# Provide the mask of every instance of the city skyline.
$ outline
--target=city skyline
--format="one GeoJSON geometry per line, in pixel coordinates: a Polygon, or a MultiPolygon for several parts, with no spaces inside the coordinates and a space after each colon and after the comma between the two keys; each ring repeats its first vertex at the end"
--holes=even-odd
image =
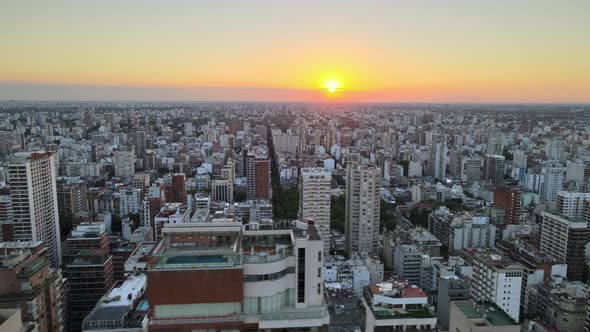
{"type": "Polygon", "coordinates": [[[5,51],[0,66],[0,100],[197,101],[345,102],[485,102],[582,103],[589,102],[590,82],[590,48],[585,41],[585,14],[590,8],[590,3],[579,1],[557,4],[547,1],[525,1],[507,6],[491,1],[480,2],[454,1],[442,3],[413,4],[373,1],[368,3],[338,2],[327,1],[320,4],[301,2],[271,6],[265,1],[242,3],[236,2],[226,6],[211,2],[176,2],[164,5],[156,2],[101,3],[83,7],[73,1],[57,1],[52,8],[43,8],[24,2],[9,4],[0,16],[5,51]]]}

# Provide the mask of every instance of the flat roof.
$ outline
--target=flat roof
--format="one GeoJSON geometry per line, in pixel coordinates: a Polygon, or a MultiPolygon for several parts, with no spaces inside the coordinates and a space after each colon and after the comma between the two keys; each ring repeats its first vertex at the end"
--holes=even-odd
{"type": "Polygon", "coordinates": [[[459,302],[454,302],[457,306],[463,313],[467,318],[474,319],[484,319],[483,314],[485,314],[485,320],[492,326],[501,326],[518,325],[512,318],[496,305],[490,302],[484,302],[483,306],[484,310],[481,310],[481,305],[470,301],[463,301],[459,302]]]}
{"type": "Polygon", "coordinates": [[[112,289],[107,296],[102,299],[101,307],[126,306],[131,306],[135,300],[142,296],[147,287],[147,280],[146,275],[142,274],[135,275],[131,274],[120,286],[112,289]]]}

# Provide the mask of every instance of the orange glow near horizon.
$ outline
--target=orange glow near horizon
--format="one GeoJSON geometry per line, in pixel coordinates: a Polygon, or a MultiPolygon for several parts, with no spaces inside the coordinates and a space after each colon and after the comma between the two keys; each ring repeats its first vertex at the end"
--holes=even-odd
{"type": "Polygon", "coordinates": [[[568,2],[567,6],[559,3],[525,0],[517,6],[505,6],[493,1],[478,4],[468,0],[456,0],[463,5],[449,6],[444,2],[432,0],[410,4],[398,0],[343,3],[337,0],[284,2],[271,5],[261,0],[234,3],[230,8],[216,1],[209,0],[166,3],[147,0],[149,5],[139,7],[132,3],[107,0],[89,4],[71,0],[56,0],[49,6],[32,6],[25,1],[12,3],[0,12],[0,37],[3,41],[0,65],[0,99],[44,98],[74,95],[77,88],[95,91],[88,98],[108,98],[119,89],[138,92],[129,96],[122,94],[122,98],[153,98],[157,99],[346,102],[590,102],[590,45],[587,41],[587,14],[590,10],[590,1],[568,2]],[[554,24],[546,24],[549,17],[554,24]]]}

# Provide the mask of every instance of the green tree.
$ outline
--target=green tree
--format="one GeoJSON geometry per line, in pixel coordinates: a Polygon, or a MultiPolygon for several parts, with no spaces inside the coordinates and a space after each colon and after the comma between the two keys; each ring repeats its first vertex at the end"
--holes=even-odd
{"type": "Polygon", "coordinates": [[[112,215],[111,229],[113,233],[121,233],[122,231],[122,222],[121,218],[117,215],[112,215]]]}
{"type": "Polygon", "coordinates": [[[417,207],[414,207],[410,212],[410,216],[409,220],[413,225],[422,227],[426,228],[428,225],[428,219],[429,211],[426,209],[421,209],[417,207]]]}
{"type": "Polygon", "coordinates": [[[397,221],[394,215],[390,211],[388,205],[388,203],[383,200],[380,200],[380,228],[381,232],[385,227],[388,231],[394,231],[397,225],[397,221]]]}
{"type": "Polygon", "coordinates": [[[346,195],[341,195],[336,197],[331,197],[331,201],[330,228],[337,230],[343,233],[345,232],[345,215],[346,195]]]}

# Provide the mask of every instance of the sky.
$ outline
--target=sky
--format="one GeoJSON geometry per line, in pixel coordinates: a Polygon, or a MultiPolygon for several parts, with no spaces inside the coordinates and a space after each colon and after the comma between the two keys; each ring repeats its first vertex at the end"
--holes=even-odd
{"type": "Polygon", "coordinates": [[[590,1],[496,0],[347,1],[343,0],[299,1],[256,0],[240,1],[206,0],[170,1],[64,1],[3,0],[0,7],[0,100],[166,100],[368,102],[590,102],[590,1]],[[331,83],[338,88],[332,94],[327,88],[331,83]]]}

